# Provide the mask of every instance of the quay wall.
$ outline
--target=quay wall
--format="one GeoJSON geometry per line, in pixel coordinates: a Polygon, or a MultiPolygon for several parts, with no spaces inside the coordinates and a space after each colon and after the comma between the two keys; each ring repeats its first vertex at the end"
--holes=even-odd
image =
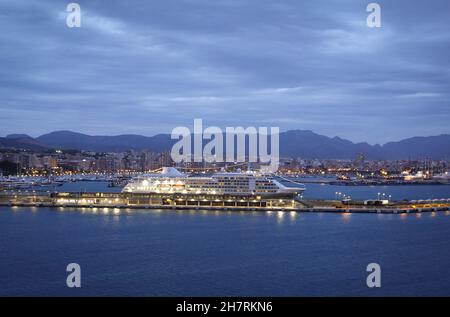
{"type": "Polygon", "coordinates": [[[345,213],[405,214],[403,213],[450,212],[450,202],[421,204],[404,202],[395,203],[385,206],[342,205],[339,201],[310,201],[306,200],[298,201],[289,196],[283,197],[237,196],[218,195],[214,196],[166,194],[141,194],[119,193],[55,193],[51,194],[33,193],[4,193],[0,194],[0,206],[57,207],[93,208],[136,209],[209,210],[244,211],[275,211],[298,212],[345,213]]]}

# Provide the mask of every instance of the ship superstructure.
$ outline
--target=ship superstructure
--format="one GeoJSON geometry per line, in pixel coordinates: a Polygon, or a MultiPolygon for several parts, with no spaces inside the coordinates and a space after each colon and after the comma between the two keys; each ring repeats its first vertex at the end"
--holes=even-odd
{"type": "Polygon", "coordinates": [[[304,186],[300,184],[293,186],[285,186],[280,182],[271,177],[251,172],[237,172],[231,173],[227,172],[223,172],[202,176],[192,176],[179,172],[176,168],[170,167],[165,167],[160,174],[150,174],[137,177],[125,186],[122,192],[127,193],[138,193],[175,194],[232,195],[242,196],[255,195],[262,196],[299,195],[305,190],[304,186]]]}

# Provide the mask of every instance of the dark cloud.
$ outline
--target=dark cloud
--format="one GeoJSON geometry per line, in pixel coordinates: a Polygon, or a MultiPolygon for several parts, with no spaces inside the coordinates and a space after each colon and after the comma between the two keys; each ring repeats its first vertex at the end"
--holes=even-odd
{"type": "Polygon", "coordinates": [[[446,0],[413,1],[378,1],[382,8],[382,29],[371,29],[366,26],[366,5],[371,1],[217,0],[141,1],[78,1],[82,9],[82,28],[70,29],[65,26],[65,8],[68,2],[60,0],[34,2],[22,0],[2,0],[0,7],[0,134],[21,132],[37,135],[54,130],[67,129],[94,134],[137,133],[147,135],[171,131],[175,126],[192,124],[194,118],[203,118],[206,125],[231,126],[278,126],[282,129],[309,129],[331,136],[337,135],[357,141],[383,142],[415,135],[431,135],[449,132],[450,34],[448,30],[448,15],[450,4],[446,0]]]}

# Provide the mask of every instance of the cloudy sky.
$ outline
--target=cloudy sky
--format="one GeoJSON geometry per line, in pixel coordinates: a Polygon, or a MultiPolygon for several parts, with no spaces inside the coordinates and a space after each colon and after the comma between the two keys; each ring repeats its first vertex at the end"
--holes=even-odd
{"type": "Polygon", "coordinates": [[[368,28],[366,7],[370,0],[246,0],[78,1],[82,11],[81,28],[67,28],[65,8],[70,1],[56,0],[48,1],[0,0],[0,134],[25,133],[35,136],[56,130],[67,130],[100,135],[169,133],[175,126],[191,126],[194,118],[202,118],[205,125],[228,126],[278,126],[281,130],[306,129],[330,136],[340,136],[351,140],[378,143],[419,135],[433,135],[450,132],[450,3],[446,0],[402,0],[378,1],[382,10],[382,28],[368,28]]]}

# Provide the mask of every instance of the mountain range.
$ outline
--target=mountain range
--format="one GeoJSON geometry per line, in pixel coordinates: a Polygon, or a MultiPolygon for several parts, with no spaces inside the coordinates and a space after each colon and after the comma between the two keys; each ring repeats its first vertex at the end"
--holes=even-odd
{"type": "MultiPolygon", "coordinates": [[[[414,137],[394,142],[390,142],[383,145],[371,145],[367,143],[356,143],[337,137],[332,138],[306,130],[292,130],[280,133],[280,156],[285,157],[298,157],[312,159],[352,159],[359,153],[364,153],[367,158],[372,159],[422,159],[426,158],[437,159],[450,159],[450,135],[446,134],[426,137],[414,137]]],[[[130,150],[142,150],[146,149],[158,152],[168,151],[176,141],[171,139],[170,134],[160,134],[150,137],[138,135],[98,136],[94,136],[68,131],[55,131],[35,138],[22,134],[13,134],[0,139],[0,148],[13,148],[20,149],[41,150],[54,148],[80,150],[100,152],[118,152],[130,150]]]]}

